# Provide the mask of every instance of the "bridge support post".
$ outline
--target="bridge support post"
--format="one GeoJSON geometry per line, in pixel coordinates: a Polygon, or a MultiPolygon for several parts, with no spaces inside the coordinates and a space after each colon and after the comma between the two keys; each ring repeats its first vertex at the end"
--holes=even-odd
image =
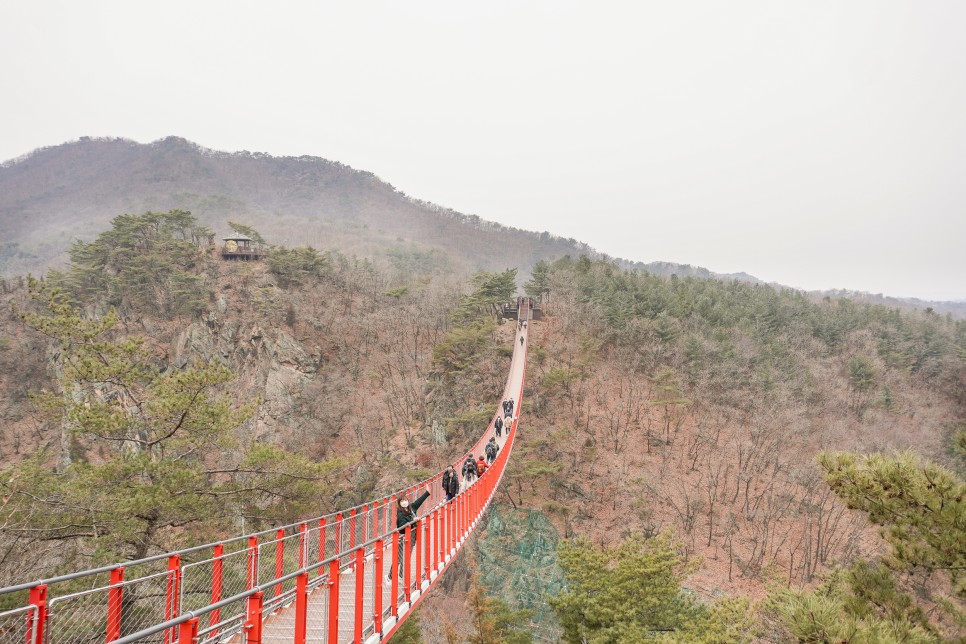
{"type": "Polygon", "coordinates": [[[374,612],[373,617],[375,633],[382,633],[383,602],[383,591],[384,585],[383,576],[384,568],[383,564],[385,555],[383,539],[379,538],[375,543],[374,560],[374,612]]]}
{"type": "Polygon", "coordinates": [[[349,548],[354,550],[356,542],[357,520],[357,511],[354,507],[350,511],[349,536],[349,548]]]}
{"type": "MultiPolygon", "coordinates": [[[[411,542],[412,548],[415,552],[415,560],[413,568],[415,573],[414,577],[415,587],[419,588],[421,587],[423,564],[423,548],[420,547],[425,541],[424,534],[425,520],[415,522],[412,531],[412,540],[411,542]]],[[[407,563],[411,560],[408,558],[407,563]]]]}
{"type": "Polygon", "coordinates": [[[398,541],[400,536],[396,530],[392,530],[390,538],[390,552],[394,563],[390,565],[391,589],[390,608],[391,606],[391,615],[398,618],[398,599],[399,595],[398,586],[399,575],[398,573],[400,564],[398,552],[398,541]]]}
{"type": "MultiPolygon", "coordinates": [[[[224,544],[217,544],[213,549],[212,589],[211,598],[211,604],[221,601],[223,589],[223,566],[224,544]]],[[[220,624],[220,609],[213,610],[209,619],[209,624],[220,624]]],[[[210,636],[216,637],[219,629],[215,629],[210,636]]]]}
{"type": "Polygon", "coordinates": [[[334,536],[334,550],[333,554],[342,554],[342,542],[343,520],[343,516],[341,512],[336,514],[335,518],[336,522],[334,536]]]}
{"type": "MultiPolygon", "coordinates": [[[[275,579],[279,578],[283,575],[284,565],[284,555],[285,545],[283,528],[276,531],[275,556],[275,579]]],[[[279,597],[282,592],[282,584],[280,583],[275,585],[274,592],[275,597],[279,597]]]]}
{"type": "Polygon", "coordinates": [[[339,589],[340,559],[336,558],[331,561],[329,565],[329,609],[328,644],[338,644],[339,640],[339,589]]]}
{"type": "Polygon", "coordinates": [[[306,644],[307,624],[307,605],[308,583],[308,573],[304,572],[297,577],[296,582],[296,597],[294,635],[294,644],[306,644]]]}
{"type": "Polygon", "coordinates": [[[47,622],[48,615],[47,602],[47,585],[41,584],[31,588],[29,592],[29,602],[34,608],[33,612],[27,612],[27,623],[26,644],[43,644],[46,640],[45,629],[47,622]]]}
{"type": "MultiPolygon", "coordinates": [[[[326,531],[326,520],[324,517],[319,520],[319,534],[318,557],[317,561],[321,564],[325,559],[326,531]]],[[[318,575],[322,575],[324,572],[324,566],[320,565],[316,573],[318,575]]]]}
{"type": "Polygon", "coordinates": [[[424,573],[421,579],[430,580],[431,550],[432,526],[431,521],[432,517],[427,516],[419,527],[423,537],[423,565],[424,573]]]}
{"type": "Polygon", "coordinates": [[[298,568],[304,568],[307,562],[307,523],[302,522],[299,526],[299,549],[297,557],[297,564],[298,568]]]}
{"type": "Polygon", "coordinates": [[[121,632],[122,607],[124,572],[124,567],[118,567],[110,572],[110,588],[108,597],[107,616],[106,642],[111,642],[120,638],[121,632]]]}
{"type": "Polygon", "coordinates": [[[364,608],[365,565],[365,546],[360,546],[355,553],[355,600],[354,623],[354,642],[361,643],[362,639],[364,608]]]}
{"type": "MultiPolygon", "coordinates": [[[[178,617],[179,611],[180,584],[181,578],[180,555],[175,554],[168,557],[168,568],[167,583],[165,603],[165,621],[178,617]]],[[[173,629],[167,629],[164,635],[164,643],[169,644],[173,638],[173,629]]]]}
{"type": "Polygon", "coordinates": [[[447,534],[448,538],[447,543],[447,554],[450,554],[455,544],[456,539],[455,538],[458,528],[458,510],[460,502],[460,496],[458,495],[448,504],[451,506],[447,514],[447,534]]]}
{"type": "Polygon", "coordinates": [[[262,644],[263,613],[264,591],[259,591],[247,597],[246,606],[247,619],[244,628],[246,633],[245,638],[245,644],[262,644]]]}
{"type": "Polygon", "coordinates": [[[411,602],[411,572],[412,568],[411,561],[411,526],[407,525],[404,530],[403,541],[404,546],[403,551],[404,555],[400,563],[404,572],[403,577],[405,588],[405,598],[406,602],[411,602]]]}
{"type": "Polygon", "coordinates": [[[434,543],[435,547],[434,554],[434,570],[438,570],[439,566],[445,559],[444,551],[445,545],[445,514],[447,505],[445,505],[435,511],[435,532],[434,543]]]}
{"type": "Polygon", "coordinates": [[[248,538],[248,568],[246,578],[246,590],[250,590],[257,584],[258,578],[258,539],[255,535],[248,538]]]}
{"type": "Polygon", "coordinates": [[[464,524],[464,519],[466,499],[468,497],[469,491],[467,491],[457,497],[456,522],[456,535],[455,542],[459,542],[460,539],[463,532],[464,524]]]}

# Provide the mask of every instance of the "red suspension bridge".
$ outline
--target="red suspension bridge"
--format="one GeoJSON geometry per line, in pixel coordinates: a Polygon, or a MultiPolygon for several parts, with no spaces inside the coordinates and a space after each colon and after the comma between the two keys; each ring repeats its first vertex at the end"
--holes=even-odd
{"type": "MultiPolygon", "coordinates": [[[[343,511],[254,534],[151,557],[0,589],[0,598],[11,593],[26,593],[24,606],[0,612],[0,643],[5,644],[92,644],[109,641],[118,644],[239,644],[374,643],[391,637],[454,560],[488,508],[501,481],[515,441],[526,370],[527,327],[518,330],[503,398],[516,401],[511,422],[497,441],[501,448],[493,464],[473,483],[464,480],[458,496],[447,502],[441,473],[404,490],[343,511]],[[397,499],[414,497],[424,491],[430,492],[419,520],[400,531],[396,528],[397,499]]],[[[494,433],[493,422],[468,452],[478,456],[494,433]]],[[[519,320],[529,320],[532,311],[527,298],[519,298],[519,320]]],[[[467,454],[453,464],[458,472],[467,454]]]]}

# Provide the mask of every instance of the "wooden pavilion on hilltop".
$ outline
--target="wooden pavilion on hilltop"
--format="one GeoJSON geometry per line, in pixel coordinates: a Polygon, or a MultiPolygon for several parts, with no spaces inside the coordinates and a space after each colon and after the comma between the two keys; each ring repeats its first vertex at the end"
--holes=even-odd
{"type": "Polygon", "coordinates": [[[224,243],[221,253],[223,259],[233,260],[237,259],[248,260],[258,260],[262,258],[264,253],[259,245],[254,243],[251,238],[243,236],[238,236],[223,239],[224,243]]]}

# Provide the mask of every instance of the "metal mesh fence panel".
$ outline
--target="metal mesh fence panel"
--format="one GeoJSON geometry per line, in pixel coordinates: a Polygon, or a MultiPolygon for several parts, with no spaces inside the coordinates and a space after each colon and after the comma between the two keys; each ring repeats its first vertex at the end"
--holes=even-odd
{"type": "MultiPolygon", "coordinates": [[[[244,592],[247,588],[247,574],[250,551],[245,549],[226,554],[219,558],[201,561],[186,565],[182,569],[180,613],[192,611],[208,606],[215,599],[220,600],[244,592]],[[220,584],[221,592],[216,598],[212,593],[217,584],[220,584]]],[[[209,613],[200,617],[199,626],[201,630],[205,630],[237,615],[222,609],[216,613],[209,613]]],[[[241,610],[243,615],[245,606],[241,605],[241,610]]]]}
{"type": "Polygon", "coordinates": [[[22,643],[33,644],[33,642],[27,642],[28,629],[32,634],[36,634],[36,626],[34,622],[36,618],[36,608],[33,606],[27,606],[12,610],[0,612],[0,642],[22,643]]]}
{"type": "Polygon", "coordinates": [[[295,580],[291,579],[278,584],[270,583],[275,579],[297,570],[300,556],[301,536],[298,532],[279,539],[266,542],[258,546],[258,584],[265,589],[265,601],[267,602],[286,593],[293,591],[295,587],[295,580]]]}
{"type": "Polygon", "coordinates": [[[339,641],[351,641],[352,634],[354,629],[355,607],[355,592],[356,584],[355,565],[351,564],[340,567],[340,588],[338,612],[339,616],[339,641]]]}
{"type": "MultiPolygon", "coordinates": [[[[198,644],[213,644],[227,642],[239,642],[238,636],[242,631],[247,616],[245,600],[234,602],[221,609],[217,622],[199,630],[198,637],[198,644]]],[[[210,614],[208,620],[200,619],[200,623],[212,622],[210,614]]]]}
{"type": "Polygon", "coordinates": [[[328,641],[329,604],[328,575],[324,575],[310,583],[307,616],[307,629],[306,638],[307,642],[323,643],[328,641]]]}

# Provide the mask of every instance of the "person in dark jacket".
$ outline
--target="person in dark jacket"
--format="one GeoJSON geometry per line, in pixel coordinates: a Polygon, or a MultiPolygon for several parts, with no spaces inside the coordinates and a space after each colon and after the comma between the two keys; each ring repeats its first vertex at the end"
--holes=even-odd
{"type": "Polygon", "coordinates": [[[495,437],[491,437],[489,441],[486,445],[484,450],[486,456],[486,460],[488,464],[492,464],[495,460],[496,457],[499,450],[499,446],[497,445],[495,437]]]}
{"type": "Polygon", "coordinates": [[[503,420],[501,416],[497,416],[494,422],[495,436],[500,438],[502,434],[503,424],[503,420]]]}
{"type": "Polygon", "coordinates": [[[471,484],[477,477],[477,472],[476,463],[473,454],[469,454],[462,468],[462,472],[464,480],[467,486],[471,484]]]}
{"type": "Polygon", "coordinates": [[[446,494],[446,500],[450,501],[459,493],[460,485],[459,477],[452,465],[450,465],[443,474],[442,479],[442,485],[443,489],[446,494]]]}
{"type": "MultiPolygon", "coordinates": [[[[417,520],[417,511],[430,495],[430,491],[426,488],[416,500],[412,501],[405,497],[400,498],[397,502],[396,527],[399,534],[397,550],[397,563],[401,562],[408,566],[409,562],[405,562],[405,527],[410,525],[410,554],[418,545],[419,522],[417,520]]],[[[404,578],[404,565],[397,565],[399,578],[404,578]]]]}

